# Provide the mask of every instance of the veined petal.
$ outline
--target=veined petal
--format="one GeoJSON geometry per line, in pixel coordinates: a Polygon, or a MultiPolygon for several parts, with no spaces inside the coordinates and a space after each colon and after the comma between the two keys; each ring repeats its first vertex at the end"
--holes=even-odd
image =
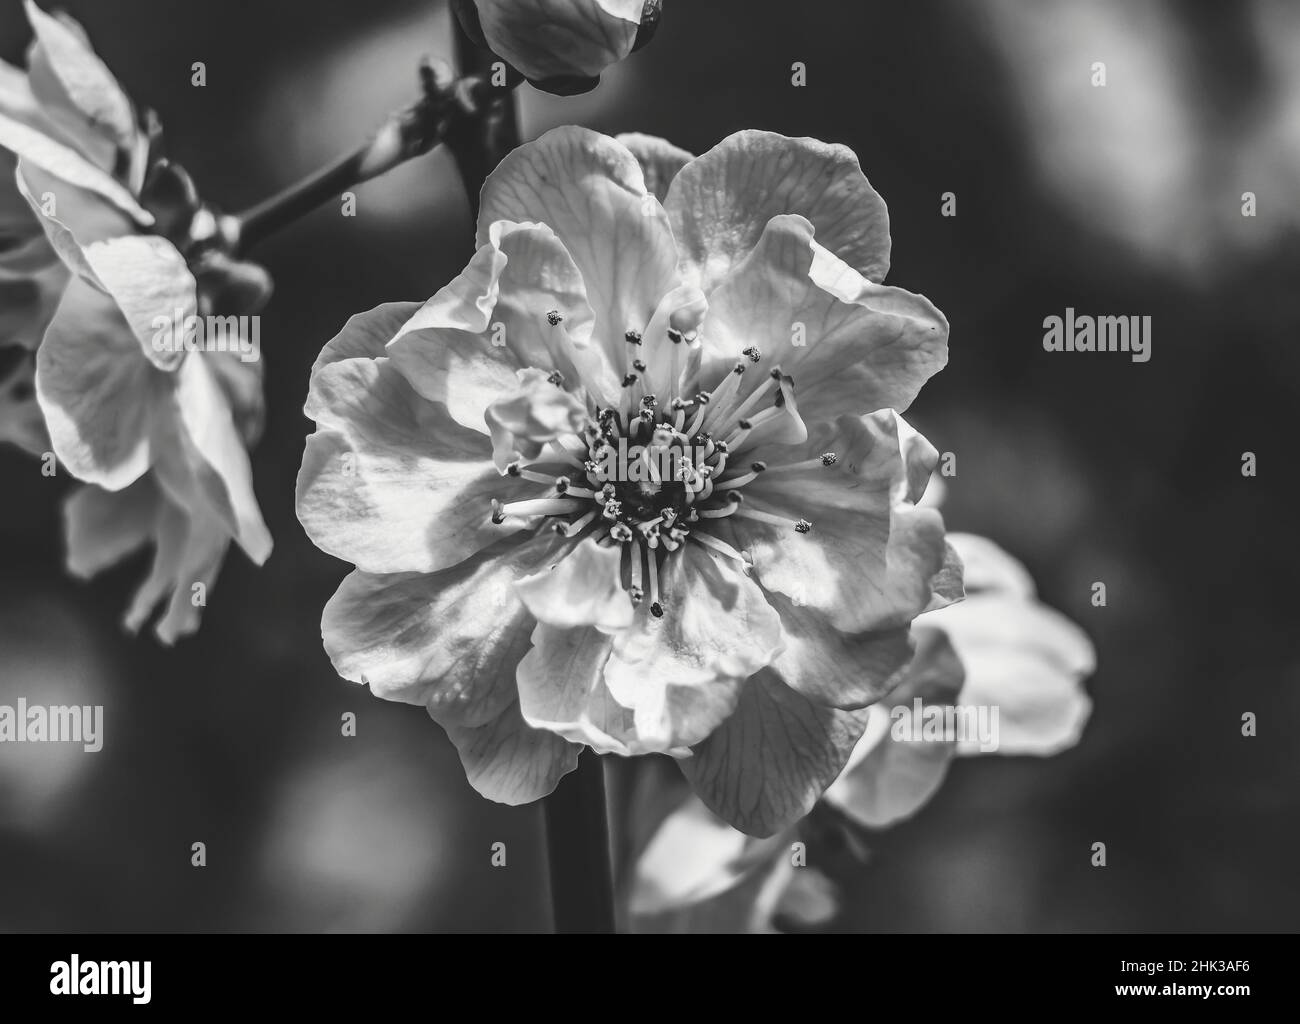
{"type": "Polygon", "coordinates": [[[591,343],[593,316],[580,272],[556,234],[545,225],[499,221],[491,225],[486,239],[464,272],[411,316],[390,344],[388,354],[417,391],[431,401],[445,402],[458,423],[483,431],[486,407],[504,392],[514,389],[514,371],[528,367],[558,372],[572,390],[588,390],[598,402],[609,404],[618,393],[618,383],[601,349],[591,343]]]}
{"type": "Polygon", "coordinates": [[[632,711],[615,701],[605,684],[601,672],[613,646],[610,636],[593,626],[565,628],[539,623],[532,636],[533,646],[518,665],[519,710],[527,723],[535,728],[546,730],[577,744],[590,746],[599,753],[615,753],[626,756],[650,752],[638,742],[632,711]]]}
{"type": "MultiPolygon", "coordinates": [[[[753,248],[709,297],[709,311],[701,332],[704,348],[701,375],[706,382],[723,376],[751,347],[760,350],[763,368],[777,367],[792,378],[803,408],[826,420],[840,414],[863,414],[886,408],[906,410],[924,383],[947,363],[947,321],[927,300],[902,290],[873,284],[839,261],[813,239],[813,225],[801,216],[778,216],[769,221],[753,248]],[[839,272],[830,278],[823,272],[828,268],[839,272]]],[[[766,383],[765,373],[745,373],[739,391],[744,396],[766,383]]]]}
{"type": "Polygon", "coordinates": [[[606,686],[617,701],[634,712],[637,735],[649,748],[665,752],[699,743],[734,710],[744,680],[773,661],[784,647],[779,617],[756,584],[735,566],[696,544],[689,543],[665,560],[658,576],[663,615],[656,618],[647,601],[639,606],[634,624],[614,637],[613,647],[604,671],[606,686]]]}
{"type": "Polygon", "coordinates": [[[541,622],[562,628],[590,625],[609,633],[629,627],[633,623],[634,607],[621,583],[622,548],[616,545],[601,547],[589,536],[563,559],[517,581],[514,590],[531,614],[541,622]]]}
{"type": "MultiPolygon", "coordinates": [[[[393,302],[380,305],[368,311],[351,316],[340,332],[323,347],[312,368],[313,377],[323,366],[345,359],[358,358],[378,359],[387,356],[386,346],[422,305],[417,302],[393,302]]],[[[314,418],[309,406],[305,414],[314,418]]]]}
{"type": "Polygon", "coordinates": [[[496,802],[512,805],[528,804],[550,794],[563,776],[576,768],[581,747],[570,743],[554,733],[530,727],[523,719],[515,702],[490,722],[478,728],[444,724],[445,731],[458,750],[470,784],[483,796],[496,802]]]}
{"type": "Polygon", "coordinates": [[[789,527],[733,517],[736,545],[747,553],[764,588],[785,594],[805,608],[822,614],[837,629],[850,633],[904,626],[924,610],[931,599],[931,581],[943,566],[945,550],[942,518],[936,510],[914,507],[937,459],[936,450],[891,410],[864,417],[843,417],[821,429],[804,448],[787,457],[790,462],[814,462],[813,468],[781,469],[782,459],[773,455],[768,470],[745,488],[745,506],[788,519],[789,527]],[[798,532],[793,525],[801,518],[812,522],[809,532],[798,532]],[[818,455],[835,453],[834,463],[823,466],[818,455]]]}
{"type": "Polygon", "coordinates": [[[748,130],[732,135],[682,169],[673,182],[666,204],[677,243],[682,253],[683,273],[709,293],[751,252],[772,216],[799,214],[813,223],[820,243],[870,281],[882,281],[888,270],[890,246],[888,215],[883,201],[866,180],[855,155],[848,148],[805,138],[791,138],[768,132],[748,130]]]}
{"type": "Polygon", "coordinates": [[[865,826],[880,829],[913,815],[939,789],[957,747],[953,738],[925,738],[922,721],[916,721],[915,701],[919,700],[921,708],[938,711],[955,705],[963,683],[963,666],[942,631],[917,628],[916,633],[918,648],[906,681],[894,691],[888,702],[868,709],[874,721],[862,744],[868,747],[863,757],[856,752],[848,768],[826,791],[825,799],[865,826]],[[893,725],[902,718],[893,708],[912,718],[909,730],[896,730],[893,725]]]}
{"type": "Polygon", "coordinates": [[[477,244],[485,244],[495,221],[540,221],[553,229],[582,275],[588,302],[595,313],[593,336],[617,374],[635,357],[624,337],[629,330],[644,332],[662,297],[678,283],[676,247],[664,208],[646,188],[637,158],[611,138],[580,127],[568,126],[553,130],[510,153],[484,183],[477,244]]]}
{"type": "Polygon", "coordinates": [[[815,704],[784,685],[772,671],[764,669],[747,681],[735,710],[709,737],[693,749],[693,756],[681,762],[681,769],[707,807],[739,830],[755,836],[770,836],[803,818],[843,768],[864,729],[869,710],[842,711],[815,704]]]}
{"type": "Polygon", "coordinates": [[[578,434],[589,419],[586,405],[563,387],[562,381],[541,370],[531,368],[517,372],[516,386],[488,406],[485,417],[493,443],[493,458],[498,469],[504,473],[508,465],[518,459],[532,460],[538,457],[547,444],[559,438],[578,434]]]}
{"type": "Polygon", "coordinates": [[[388,360],[351,358],[324,365],[313,376],[306,411],[321,428],[309,438],[297,486],[298,519],[318,546],[368,572],[433,572],[450,567],[523,525],[522,519],[508,518],[500,524],[491,523],[491,499],[510,500],[537,488],[535,484],[499,474],[492,462],[489,439],[454,422],[444,406],[421,399],[388,360]]]}
{"type": "Polygon", "coordinates": [[[197,313],[196,284],[183,256],[170,242],[158,236],[130,235],[93,243],[83,248],[83,255],[95,278],[114,299],[139,343],[146,358],[160,369],[170,371],[178,367],[187,354],[181,344],[158,345],[162,336],[178,342],[184,330],[185,318],[197,313]]]}
{"type": "Polygon", "coordinates": [[[846,710],[861,709],[881,699],[902,682],[903,673],[914,655],[908,627],[849,634],[834,628],[822,613],[801,606],[780,593],[769,593],[767,598],[780,615],[786,646],[768,670],[792,690],[816,704],[846,710]]]}
{"type": "Polygon", "coordinates": [[[629,150],[636,158],[642,169],[646,187],[661,203],[665,202],[672,182],[683,167],[695,159],[694,155],[659,137],[638,133],[626,133],[615,136],[615,140],[629,150]]]}
{"type": "Polygon", "coordinates": [[[628,55],[635,41],[643,6],[642,0],[571,0],[558,4],[545,0],[475,0],[484,34],[492,50],[512,64],[529,79],[544,79],[562,76],[597,76],[607,67],[628,55]]]}
{"type": "Polygon", "coordinates": [[[348,575],[325,607],[321,626],[325,649],[340,677],[368,685],[376,697],[425,706],[440,723],[473,728],[489,724],[517,699],[514,670],[530,646],[535,621],[513,590],[513,580],[560,554],[563,541],[548,531],[519,542],[510,537],[439,573],[369,574],[358,570],[348,575]]]}
{"type": "Polygon", "coordinates": [[[149,364],[112,298],[76,277],[69,284],[37,354],[36,390],[56,455],[74,477],[116,491],[142,476],[153,460],[153,431],[162,418],[160,404],[170,399],[172,379],[149,364]]]}

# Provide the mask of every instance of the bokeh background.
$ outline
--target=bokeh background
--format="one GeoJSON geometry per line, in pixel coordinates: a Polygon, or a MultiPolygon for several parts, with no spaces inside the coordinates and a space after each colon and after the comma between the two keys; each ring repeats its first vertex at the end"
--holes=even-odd
{"type": "MultiPolygon", "coordinates": [[[[893,931],[1294,930],[1300,925],[1298,550],[1293,531],[1300,353],[1300,7],[1286,1],[916,0],[906,4],[833,0],[669,0],[660,36],[581,99],[521,95],[526,135],[566,122],[660,134],[698,153],[738,128],[755,127],[849,144],[890,207],[894,239],[891,282],[929,295],[952,321],[950,366],[925,388],[909,417],[958,464],[945,509],[950,527],[990,535],[1029,564],[1044,599],[1082,624],[1098,646],[1094,715],[1078,748],[1051,760],[987,757],[958,762],[938,797],[913,820],[875,838],[873,864],[851,887],[840,929],[893,931]],[[1084,313],[1153,316],[1153,358],[1042,352],[1042,318],[1069,305],[1084,313]],[[1090,866],[1091,843],[1107,843],[1108,867],[1090,866]],[[1259,476],[1242,478],[1242,452],[1257,453],[1259,476]],[[1241,216],[1242,192],[1257,193],[1258,217],[1241,216]],[[1088,601],[1096,580],[1108,584],[1107,608],[1088,601]],[[957,194],[957,217],[940,216],[942,193],[957,194]],[[1258,715],[1258,737],[1240,735],[1245,711],[1258,715]],[[806,63],[807,87],[791,86],[792,62],[806,63]],[[1106,62],[1107,86],[1091,86],[1092,62],[1106,62]]],[[[383,703],[335,676],[319,645],[319,611],[347,569],[310,545],[293,516],[293,484],[309,423],[301,414],[310,362],[350,314],[389,300],[426,298],[459,270],[470,253],[471,229],[453,164],[438,152],[359,190],[357,218],[329,206],[260,247],[278,291],[262,322],[270,419],[255,461],[256,487],[277,548],[261,571],[232,554],[212,595],[201,633],[171,650],[123,635],[117,622],[147,562],[143,555],[87,585],[63,575],[60,506],[71,481],[45,478],[17,450],[0,451],[0,700],[106,705],[106,749],[88,756],[53,747],[0,747],[0,930],[545,930],[549,925],[539,810],[483,803],[466,784],[453,749],[421,709],[383,703]],[[490,845],[507,842],[508,867],[490,867],[490,845]],[[190,867],[192,842],[207,843],[208,867],[190,867]],[[345,711],[360,719],[356,738],[339,735],[345,711]]],[[[192,171],[207,197],[233,210],[248,206],[352,146],[414,92],[418,57],[451,52],[449,12],[436,0],[325,4],[309,0],[64,0],[130,93],[162,116],[173,156],[192,171]],[[191,63],[207,63],[207,87],[190,86],[191,63]]],[[[17,63],[29,38],[18,0],[1,0],[0,55],[17,63]]]]}

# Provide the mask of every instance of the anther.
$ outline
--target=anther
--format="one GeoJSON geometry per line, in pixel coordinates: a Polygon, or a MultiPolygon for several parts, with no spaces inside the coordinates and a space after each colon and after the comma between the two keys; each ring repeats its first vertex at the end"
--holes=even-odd
{"type": "Polygon", "coordinates": [[[633,361],[632,368],[640,373],[644,373],[646,369],[646,365],[643,360],[638,359],[633,361]]]}
{"type": "Polygon", "coordinates": [[[563,322],[563,317],[558,310],[551,310],[546,315],[551,326],[557,326],[563,322]]]}
{"type": "Polygon", "coordinates": [[[560,372],[554,371],[547,378],[548,382],[558,387],[563,387],[564,383],[564,377],[560,372]]]}
{"type": "Polygon", "coordinates": [[[748,356],[753,363],[758,363],[761,359],[761,354],[759,349],[755,346],[751,346],[742,350],[742,354],[748,356]]]}
{"type": "Polygon", "coordinates": [[[661,603],[656,601],[650,605],[650,611],[653,616],[657,618],[662,618],[664,614],[664,610],[661,603]]]}
{"type": "Polygon", "coordinates": [[[675,344],[680,344],[684,339],[684,335],[680,330],[670,327],[667,331],[667,335],[671,342],[675,344]]]}
{"type": "Polygon", "coordinates": [[[634,373],[629,373],[622,379],[622,387],[627,388],[633,386],[638,379],[638,375],[634,373]]]}
{"type": "Polygon", "coordinates": [[[837,460],[837,455],[833,452],[827,452],[820,455],[820,460],[823,466],[831,466],[836,464],[837,460]]]}
{"type": "Polygon", "coordinates": [[[625,333],[624,337],[627,342],[632,344],[641,345],[642,343],[642,335],[640,332],[633,329],[628,329],[625,333]]]}
{"type": "Polygon", "coordinates": [[[800,519],[795,524],[795,531],[801,534],[806,534],[810,532],[812,528],[811,522],[805,519],[800,519]]]}

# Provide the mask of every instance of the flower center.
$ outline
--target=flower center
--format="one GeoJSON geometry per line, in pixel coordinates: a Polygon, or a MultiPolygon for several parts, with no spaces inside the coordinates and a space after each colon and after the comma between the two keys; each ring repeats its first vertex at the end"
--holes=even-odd
{"type": "MultiPolygon", "coordinates": [[[[589,533],[600,544],[619,544],[626,550],[624,585],[635,605],[649,598],[652,615],[664,614],[658,581],[662,560],[692,540],[748,567],[748,558],[709,529],[712,524],[731,517],[758,521],[807,535],[813,526],[806,518],[792,519],[746,505],[744,489],[769,471],[767,463],[756,457],[755,431],[777,417],[790,414],[786,407],[794,382],[774,367],[764,382],[744,397],[739,390],[747,362],[738,361],[711,392],[702,391],[689,398],[675,397],[665,403],[643,390],[644,362],[633,358],[624,377],[622,408],[599,408],[581,432],[552,440],[536,459],[509,464],[508,474],[546,486],[549,494],[507,503],[492,501],[492,522],[502,525],[508,516],[544,517],[557,532],[572,538],[589,533]]],[[[837,456],[829,451],[811,460],[779,466],[770,472],[781,476],[791,470],[836,466],[837,456]]],[[[761,362],[760,351],[752,347],[743,353],[752,365],[761,362]]],[[[630,330],[626,340],[639,347],[642,335],[630,330]]]]}

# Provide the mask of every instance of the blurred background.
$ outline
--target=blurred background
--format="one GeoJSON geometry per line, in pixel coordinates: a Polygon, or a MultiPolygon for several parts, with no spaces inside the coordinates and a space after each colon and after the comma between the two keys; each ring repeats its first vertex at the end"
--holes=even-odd
{"type": "MultiPolygon", "coordinates": [[[[1044,600],[1083,625],[1098,647],[1094,713],[1080,746],[1056,759],[965,758],[917,818],[875,838],[873,866],[853,884],[839,929],[888,931],[1295,930],[1300,924],[1300,795],[1295,454],[1300,362],[1300,7],[1287,1],[919,0],[906,4],[763,0],[669,1],[655,43],[609,73],[598,91],[569,101],[521,90],[525,135],[563,123],[663,135],[696,153],[747,126],[847,143],[889,205],[894,239],[890,282],[928,295],[952,321],[950,365],[925,388],[908,417],[958,463],[944,510],[950,528],[989,535],[1028,563],[1044,600]],[[1041,320],[1064,311],[1153,317],[1153,357],[1043,353],[1041,320]],[[1108,867],[1090,866],[1091,843],[1107,843],[1108,867]],[[1258,477],[1242,478],[1242,452],[1257,453],[1258,477]],[[1092,582],[1107,583],[1107,607],[1090,606],[1092,582]],[[1241,714],[1258,715],[1258,737],[1241,737],[1241,714]],[[1244,191],[1257,194],[1258,216],[1241,216],[1244,191]],[[807,65],[807,86],[791,86],[792,62],[807,65]],[[957,217],[940,216],[945,192],[956,193],[957,217]],[[1106,63],[1107,86],[1091,86],[1095,61],[1106,63]]],[[[123,635],[117,623],[148,562],[143,554],[87,585],[64,576],[59,505],[72,485],[11,448],[0,451],[0,700],[105,705],[104,751],[0,745],[0,930],[544,930],[550,926],[539,810],[486,804],[467,785],[454,750],[420,708],[383,703],[336,677],[319,645],[319,612],[348,568],[315,549],[293,517],[293,483],[310,423],[300,414],[311,361],[349,315],[388,300],[427,298],[469,258],[472,230],[452,161],[437,152],[360,189],[355,219],[327,206],[256,250],[278,284],[262,322],[269,428],[254,458],[256,487],[277,548],[261,571],[232,553],[211,596],[201,633],[170,650],[123,635]],[[208,867],[190,867],[191,843],[207,843],[208,867]],[[507,843],[508,867],[490,867],[492,843],[507,843]],[[340,717],[357,714],[357,737],[341,737],[340,717]]],[[[450,15],[437,0],[370,0],[365,5],[266,0],[246,9],[225,0],[64,0],[132,97],[160,112],[172,154],[194,174],[207,199],[244,209],[351,147],[414,92],[420,55],[451,55],[450,15]],[[190,86],[192,62],[207,63],[207,87],[190,86]]],[[[29,37],[18,0],[0,0],[0,56],[18,63],[29,37]]]]}

